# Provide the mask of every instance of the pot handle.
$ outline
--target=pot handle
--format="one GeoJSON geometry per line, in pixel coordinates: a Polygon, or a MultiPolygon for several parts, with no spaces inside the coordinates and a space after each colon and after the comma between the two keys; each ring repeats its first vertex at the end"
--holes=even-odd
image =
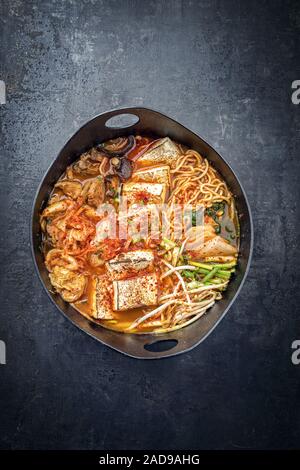
{"type": "Polygon", "coordinates": [[[95,118],[99,127],[104,126],[109,131],[119,134],[123,131],[127,133],[131,131],[134,132],[138,132],[142,129],[144,130],[149,128],[149,132],[152,126],[157,127],[157,123],[162,119],[171,119],[166,116],[164,116],[158,111],[141,107],[129,107],[109,111],[100,115],[95,118]]]}
{"type": "Polygon", "coordinates": [[[140,119],[140,118],[137,114],[129,112],[117,112],[119,113],[113,115],[106,120],[104,124],[106,128],[116,130],[114,129],[121,130],[126,129],[134,126],[139,123],[140,119]]]}
{"type": "Polygon", "coordinates": [[[123,335],[122,342],[116,349],[132,357],[140,359],[155,359],[173,356],[185,350],[184,342],[180,340],[180,332],[176,332],[175,334],[170,333],[163,335],[157,335],[157,337],[145,335],[123,335]]]}

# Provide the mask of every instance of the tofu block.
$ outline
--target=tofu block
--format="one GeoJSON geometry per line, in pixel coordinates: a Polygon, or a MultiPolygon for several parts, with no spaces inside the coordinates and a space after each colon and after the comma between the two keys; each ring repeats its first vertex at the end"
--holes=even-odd
{"type": "Polygon", "coordinates": [[[167,165],[163,165],[161,166],[157,166],[149,168],[144,168],[137,170],[133,173],[132,178],[136,181],[142,182],[159,183],[163,183],[169,185],[170,185],[170,167],[167,165]]]}
{"type": "Polygon", "coordinates": [[[113,259],[112,259],[106,263],[106,267],[111,279],[116,280],[123,279],[126,277],[131,276],[139,272],[150,268],[153,266],[154,258],[153,252],[150,250],[137,250],[129,252],[125,253],[122,253],[113,259]]]}
{"type": "Polygon", "coordinates": [[[98,277],[93,280],[94,284],[94,288],[92,291],[93,298],[92,301],[92,315],[95,319],[102,320],[109,320],[114,318],[113,314],[112,303],[112,287],[110,283],[107,278],[103,277],[98,277]]]}
{"type": "Polygon", "coordinates": [[[165,164],[170,165],[171,169],[175,167],[180,153],[178,146],[168,137],[161,139],[157,142],[151,146],[151,148],[138,158],[138,161],[147,164],[151,165],[156,164],[165,164]]]}
{"type": "Polygon", "coordinates": [[[128,204],[160,204],[165,202],[167,193],[167,185],[159,183],[137,182],[125,182],[122,187],[122,196],[126,196],[128,204]]]}
{"type": "Polygon", "coordinates": [[[152,306],[157,304],[158,300],[158,282],[156,273],[150,274],[125,280],[117,280],[113,281],[113,289],[114,293],[113,300],[113,309],[120,311],[146,306],[152,306]]]}

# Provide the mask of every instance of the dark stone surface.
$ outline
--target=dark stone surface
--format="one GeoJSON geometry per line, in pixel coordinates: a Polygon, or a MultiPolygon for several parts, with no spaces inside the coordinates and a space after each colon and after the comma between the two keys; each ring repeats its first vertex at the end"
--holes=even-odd
{"type": "Polygon", "coordinates": [[[1,50],[0,77],[7,85],[7,104],[0,107],[1,131],[1,304],[0,337],[7,345],[7,366],[0,366],[0,447],[5,448],[73,449],[194,448],[299,448],[300,430],[299,382],[300,368],[291,364],[291,342],[300,338],[298,281],[299,187],[299,107],[291,103],[291,82],[300,78],[299,53],[300,11],[296,1],[108,1],[38,1],[3,0],[0,7],[1,50]],[[169,114],[207,139],[230,163],[244,184],[253,212],[255,228],[255,249],[251,271],[240,296],[225,319],[204,343],[190,353],[167,360],[142,362],[128,358],[101,345],[78,330],[62,317],[46,296],[34,271],[29,244],[29,218],[34,194],[43,174],[67,138],[85,121],[97,113],[126,105],[145,105],[169,114]]]}

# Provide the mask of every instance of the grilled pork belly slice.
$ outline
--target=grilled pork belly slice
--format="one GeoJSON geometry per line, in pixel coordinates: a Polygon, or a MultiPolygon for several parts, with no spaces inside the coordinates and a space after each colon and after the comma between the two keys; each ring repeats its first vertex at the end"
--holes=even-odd
{"type": "Polygon", "coordinates": [[[163,166],[158,166],[150,168],[145,168],[137,170],[133,173],[132,178],[133,180],[141,182],[159,183],[163,183],[169,185],[170,185],[170,167],[167,165],[161,165],[163,166]]]}
{"type": "Polygon", "coordinates": [[[110,275],[111,279],[116,280],[123,279],[129,275],[136,274],[140,271],[148,269],[153,266],[154,256],[152,250],[137,250],[129,252],[120,254],[106,263],[107,270],[110,275]]]}
{"type": "Polygon", "coordinates": [[[152,306],[158,304],[158,282],[156,273],[146,275],[125,280],[117,280],[113,281],[113,290],[114,294],[113,299],[113,309],[120,311],[146,306],[152,306]]]}
{"type": "Polygon", "coordinates": [[[137,182],[125,182],[122,187],[122,196],[125,196],[129,205],[132,204],[157,204],[164,203],[166,199],[167,189],[167,185],[159,183],[137,182]]]}
{"type": "Polygon", "coordinates": [[[173,168],[176,166],[176,163],[180,153],[178,146],[168,137],[161,139],[154,143],[149,150],[148,150],[138,158],[138,161],[149,165],[162,163],[169,165],[173,168]]]}
{"type": "Polygon", "coordinates": [[[92,290],[93,299],[92,297],[92,315],[95,319],[102,320],[109,320],[114,318],[112,306],[111,302],[112,292],[112,287],[110,283],[107,278],[103,277],[98,277],[93,279],[94,287],[92,290]]]}

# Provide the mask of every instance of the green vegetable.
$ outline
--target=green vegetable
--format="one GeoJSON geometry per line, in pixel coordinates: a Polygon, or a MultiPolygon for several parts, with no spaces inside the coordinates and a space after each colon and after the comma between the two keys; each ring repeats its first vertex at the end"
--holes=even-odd
{"type": "MultiPolygon", "coordinates": [[[[197,226],[197,212],[200,212],[201,217],[203,213],[202,209],[198,211],[194,210],[192,212],[192,225],[193,227],[197,226]]],[[[202,216],[200,219],[200,226],[202,223],[202,216]]]]}
{"type": "Polygon", "coordinates": [[[213,269],[214,265],[206,264],[198,262],[190,261],[189,263],[190,265],[202,268],[209,270],[213,269]]]}
{"type": "Polygon", "coordinates": [[[204,283],[204,285],[217,284],[221,284],[225,281],[217,278],[214,279],[212,279],[204,283]]]}
{"type": "Polygon", "coordinates": [[[214,203],[213,203],[211,207],[212,207],[215,212],[220,211],[218,210],[223,210],[224,212],[225,204],[224,202],[216,202],[214,203]]]}
{"type": "Polygon", "coordinates": [[[234,261],[226,263],[217,263],[211,266],[217,267],[216,266],[221,268],[222,269],[227,269],[232,268],[236,265],[237,261],[235,259],[234,261]]]}
{"type": "Polygon", "coordinates": [[[221,218],[224,213],[225,207],[225,203],[223,202],[217,202],[213,204],[212,205],[212,206],[208,208],[206,208],[205,213],[207,215],[211,217],[215,222],[216,223],[215,232],[217,234],[221,233],[221,226],[219,221],[218,212],[221,212],[221,218]]]}
{"type": "Polygon", "coordinates": [[[183,273],[182,274],[184,277],[194,279],[195,275],[194,271],[185,270],[181,272],[183,273]]]}
{"type": "Polygon", "coordinates": [[[219,268],[220,267],[214,267],[202,280],[203,284],[204,283],[214,277],[217,272],[218,272],[219,268]]]}
{"type": "Polygon", "coordinates": [[[223,263],[208,264],[194,261],[190,261],[189,264],[194,266],[202,268],[207,270],[211,270],[216,267],[220,268],[224,270],[225,269],[233,268],[236,264],[237,263],[235,259],[234,261],[227,263],[223,263]]]}

